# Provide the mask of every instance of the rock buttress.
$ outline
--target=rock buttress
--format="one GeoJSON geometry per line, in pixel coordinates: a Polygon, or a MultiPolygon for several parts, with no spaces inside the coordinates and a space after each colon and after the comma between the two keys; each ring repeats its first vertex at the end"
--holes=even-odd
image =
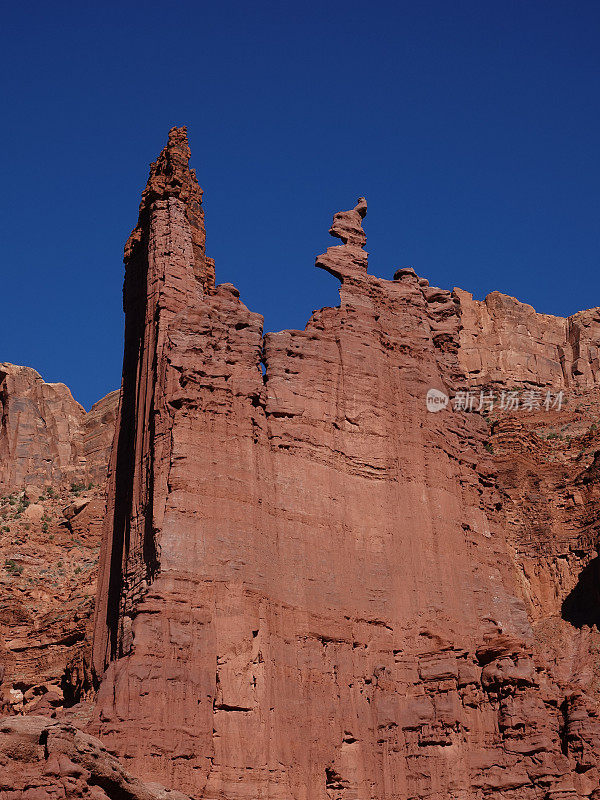
{"type": "Polygon", "coordinates": [[[479,415],[426,411],[427,389],[449,390],[466,378],[457,358],[460,322],[458,297],[419,280],[412,269],[399,269],[393,282],[368,275],[362,220],[367,209],[362,197],[354,209],[335,217],[331,232],[343,242],[317,258],[317,264],[341,279],[340,306],[315,312],[304,330],[262,335],[262,317],[247,310],[230,283],[213,288],[197,230],[189,221],[188,197],[198,197],[186,168],[187,150],[182,131],[175,131],[150,175],[172,168],[177,175],[145,193],[133,256],[128,249],[125,292],[126,332],[122,403],[113,458],[95,641],[95,665],[101,680],[95,731],[139,775],[203,798],[446,798],[514,797],[520,800],[578,797],[582,783],[564,749],[566,698],[534,659],[532,630],[501,522],[490,522],[499,503],[492,460],[484,447],[488,430],[479,415]]]}

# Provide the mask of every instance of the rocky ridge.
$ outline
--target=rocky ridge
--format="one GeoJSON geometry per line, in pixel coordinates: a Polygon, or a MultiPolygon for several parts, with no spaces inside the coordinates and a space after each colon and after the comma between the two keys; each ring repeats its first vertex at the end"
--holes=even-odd
{"type": "Polygon", "coordinates": [[[598,350],[600,339],[600,309],[594,308],[563,318],[536,312],[531,306],[499,292],[492,292],[482,301],[475,301],[469,293],[456,288],[453,293],[460,300],[462,329],[460,335],[459,359],[472,385],[509,387],[516,383],[523,385],[589,390],[600,385],[600,364],[598,350]]]}
{"type": "Polygon", "coordinates": [[[114,391],[96,403],[88,414],[73,398],[69,389],[62,383],[46,383],[34,369],[0,362],[0,493],[5,494],[27,488],[31,490],[77,483],[102,483],[105,479],[106,466],[111,448],[119,393],[114,391]]]}

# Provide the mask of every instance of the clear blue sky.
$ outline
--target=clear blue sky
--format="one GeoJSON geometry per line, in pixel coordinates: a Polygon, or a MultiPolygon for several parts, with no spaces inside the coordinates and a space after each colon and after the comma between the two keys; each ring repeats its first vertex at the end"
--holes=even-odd
{"type": "Polygon", "coordinates": [[[66,382],[85,407],[119,384],[122,354],[122,247],[134,223],[149,164],[157,155],[171,126],[187,124],[196,169],[204,192],[209,254],[216,258],[218,282],[235,282],[247,306],[264,314],[267,329],[302,328],[314,308],[338,303],[337,281],[314,268],[314,257],[332,242],[327,234],[333,212],[351,207],[359,194],[368,197],[367,229],[371,271],[388,278],[399,265],[411,265],[435,285],[470,289],[479,299],[494,288],[516,296],[544,312],[565,315],[600,303],[599,253],[600,249],[600,3],[596,0],[487,0],[411,2],[196,2],[57,2],[6,4],[0,30],[2,70],[1,359],[35,367],[48,380],[66,382]]]}

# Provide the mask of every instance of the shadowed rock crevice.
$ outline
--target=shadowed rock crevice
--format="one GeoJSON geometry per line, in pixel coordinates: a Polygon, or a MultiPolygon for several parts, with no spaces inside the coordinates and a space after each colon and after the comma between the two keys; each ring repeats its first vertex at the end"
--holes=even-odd
{"type": "Polygon", "coordinates": [[[123,292],[123,301],[125,312],[125,322],[123,374],[119,415],[120,423],[115,434],[113,461],[114,465],[114,502],[112,524],[112,542],[108,582],[106,617],[111,658],[117,658],[121,599],[123,587],[123,566],[129,547],[134,483],[136,472],[136,412],[138,404],[138,367],[142,360],[147,331],[145,323],[147,304],[147,296],[139,290],[145,281],[148,267],[146,254],[148,245],[147,236],[137,241],[129,252],[123,292]]]}
{"type": "Polygon", "coordinates": [[[578,628],[595,626],[600,627],[600,558],[596,557],[583,569],[578,578],[576,585],[563,602],[561,612],[563,619],[578,628]]]}

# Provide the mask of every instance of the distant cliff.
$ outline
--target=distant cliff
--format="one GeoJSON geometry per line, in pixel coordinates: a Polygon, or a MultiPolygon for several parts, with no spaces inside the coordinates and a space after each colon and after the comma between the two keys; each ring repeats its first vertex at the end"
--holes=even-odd
{"type": "Polygon", "coordinates": [[[74,400],[69,389],[62,383],[46,383],[34,369],[0,362],[0,491],[5,493],[33,486],[41,488],[74,482],[104,482],[112,442],[118,397],[116,390],[95,404],[89,414],[74,400]]]}

